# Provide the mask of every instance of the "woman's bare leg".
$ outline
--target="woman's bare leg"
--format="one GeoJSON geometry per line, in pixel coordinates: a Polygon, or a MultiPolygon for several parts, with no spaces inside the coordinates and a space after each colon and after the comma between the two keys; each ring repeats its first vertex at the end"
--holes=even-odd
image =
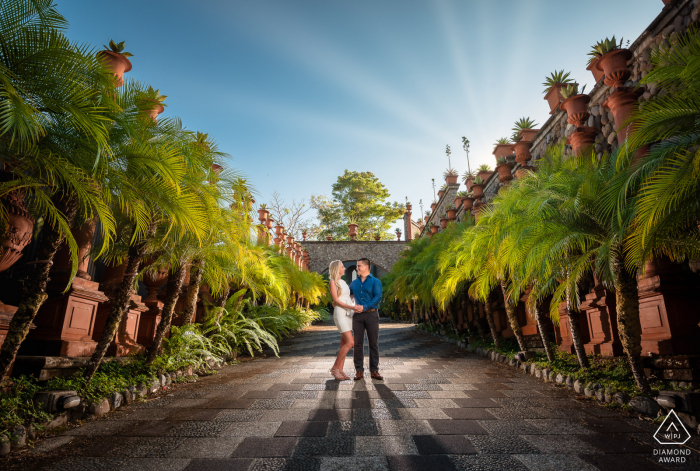
{"type": "Polygon", "coordinates": [[[352,349],[354,345],[354,341],[352,331],[348,331],[341,334],[341,339],[340,348],[334,364],[332,369],[337,369],[342,371],[345,361],[348,352],[352,349]]]}

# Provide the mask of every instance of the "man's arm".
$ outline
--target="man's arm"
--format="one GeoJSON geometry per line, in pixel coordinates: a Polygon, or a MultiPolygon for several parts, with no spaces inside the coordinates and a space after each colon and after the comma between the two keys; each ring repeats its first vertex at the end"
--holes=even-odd
{"type": "Polygon", "coordinates": [[[379,280],[375,278],[373,285],[373,296],[367,307],[365,308],[370,309],[378,309],[379,304],[382,298],[382,286],[379,280]]]}

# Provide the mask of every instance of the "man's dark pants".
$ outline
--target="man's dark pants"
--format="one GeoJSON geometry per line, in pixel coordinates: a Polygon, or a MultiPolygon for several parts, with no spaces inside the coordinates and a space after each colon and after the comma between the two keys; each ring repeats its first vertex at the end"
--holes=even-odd
{"type": "Polygon", "coordinates": [[[379,318],[377,310],[353,314],[353,320],[354,348],[353,351],[354,363],[356,371],[364,371],[363,365],[364,361],[364,339],[366,330],[369,344],[369,356],[370,372],[377,372],[379,363],[378,339],[379,329],[379,318]]]}

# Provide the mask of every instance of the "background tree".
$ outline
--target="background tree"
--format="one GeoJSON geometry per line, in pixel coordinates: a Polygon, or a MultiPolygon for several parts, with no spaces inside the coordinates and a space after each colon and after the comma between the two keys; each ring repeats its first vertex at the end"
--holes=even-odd
{"type": "Polygon", "coordinates": [[[332,188],[332,201],[316,197],[312,198],[312,207],[317,210],[321,228],[317,237],[320,240],[331,234],[335,239],[347,239],[349,230],[347,224],[354,221],[357,225],[358,240],[371,240],[378,233],[384,238],[391,240],[394,236],[390,229],[392,224],[404,215],[405,209],[402,203],[386,201],[391,196],[386,188],[372,172],[353,172],[346,170],[344,174],[340,176],[332,188]]]}
{"type": "Polygon", "coordinates": [[[312,208],[304,199],[298,200],[292,199],[291,202],[286,201],[277,191],[274,191],[267,205],[270,215],[276,223],[282,224],[285,228],[288,234],[292,235],[297,240],[302,241],[302,231],[307,228],[307,238],[311,239],[315,237],[319,231],[318,226],[313,224],[309,217],[304,217],[312,208]]]}

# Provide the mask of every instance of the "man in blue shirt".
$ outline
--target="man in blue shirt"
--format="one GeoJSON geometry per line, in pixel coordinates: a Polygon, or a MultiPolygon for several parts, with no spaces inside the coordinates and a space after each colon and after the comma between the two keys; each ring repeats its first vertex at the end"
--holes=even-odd
{"type": "Polygon", "coordinates": [[[350,284],[350,292],[354,296],[356,307],[356,312],[353,317],[354,349],[353,354],[356,373],[354,380],[361,380],[364,375],[364,339],[366,330],[369,345],[370,371],[372,379],[383,380],[378,370],[379,360],[378,342],[379,324],[378,306],[382,296],[382,287],[381,282],[370,274],[370,261],[366,258],[357,260],[357,271],[358,277],[350,284]]]}

